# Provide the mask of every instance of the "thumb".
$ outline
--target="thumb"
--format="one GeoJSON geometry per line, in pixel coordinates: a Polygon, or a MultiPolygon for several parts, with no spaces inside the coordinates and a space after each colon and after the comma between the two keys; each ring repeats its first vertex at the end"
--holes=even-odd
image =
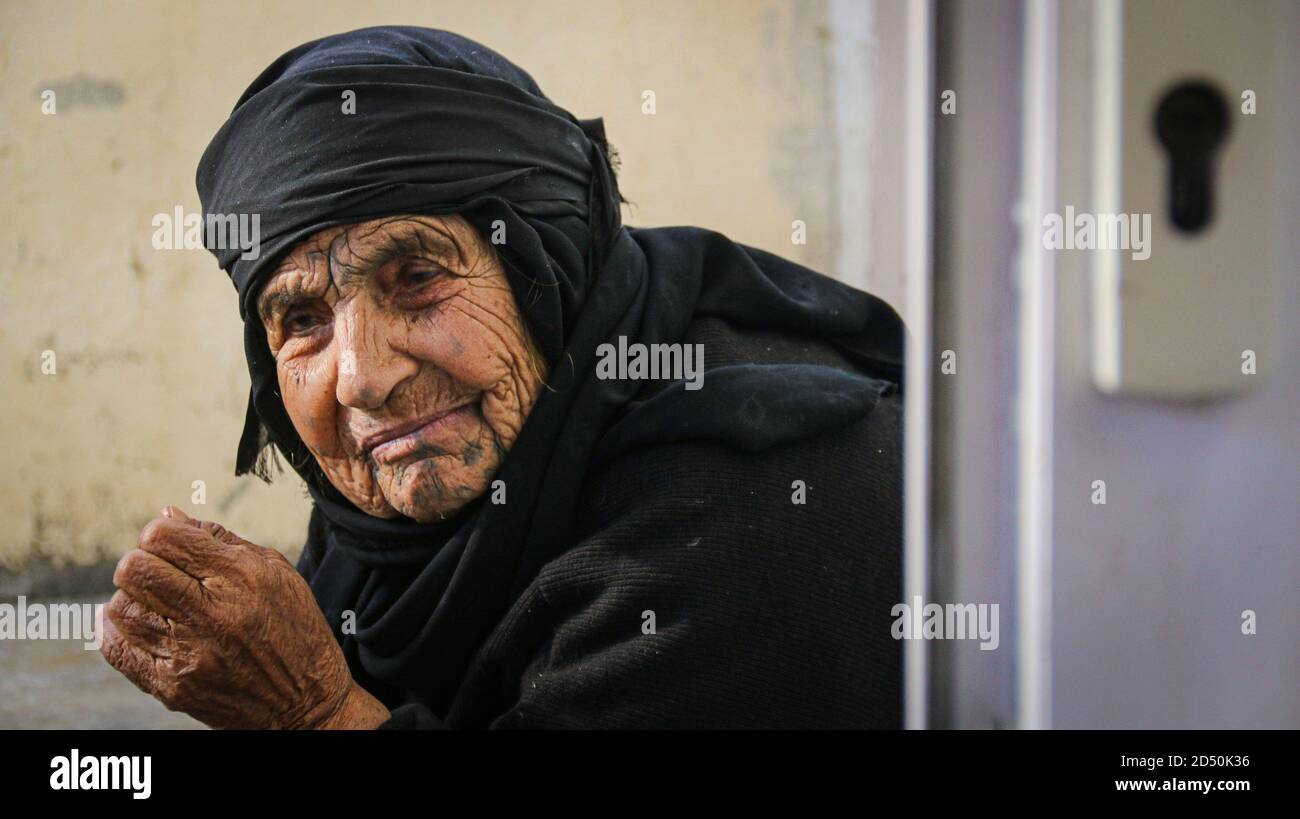
{"type": "Polygon", "coordinates": [[[223,543],[229,546],[246,546],[251,545],[248,541],[228,530],[221,525],[215,522],[191,518],[177,506],[169,505],[162,510],[163,515],[180,523],[184,523],[207,532],[223,543]]]}
{"type": "Polygon", "coordinates": [[[162,509],[162,515],[182,523],[189,523],[198,527],[198,522],[193,520],[187,516],[185,512],[178,507],[173,505],[168,505],[162,509]]]}

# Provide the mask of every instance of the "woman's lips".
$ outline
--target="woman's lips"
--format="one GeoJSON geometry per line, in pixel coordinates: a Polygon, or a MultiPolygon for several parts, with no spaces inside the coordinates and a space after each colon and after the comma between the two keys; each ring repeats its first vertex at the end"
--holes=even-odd
{"type": "Polygon", "coordinates": [[[416,428],[399,436],[383,442],[373,447],[368,454],[377,463],[390,464],[407,457],[424,448],[435,448],[442,431],[473,416],[472,405],[467,404],[431,418],[416,428]]]}

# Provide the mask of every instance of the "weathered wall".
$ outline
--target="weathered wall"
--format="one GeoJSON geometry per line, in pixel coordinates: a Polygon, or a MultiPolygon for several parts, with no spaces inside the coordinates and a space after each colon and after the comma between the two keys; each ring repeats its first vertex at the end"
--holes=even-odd
{"type": "Polygon", "coordinates": [[[604,116],[611,141],[622,153],[624,195],[638,203],[626,220],[637,225],[700,224],[825,271],[834,267],[834,123],[828,99],[826,5],[808,0],[730,0],[653,2],[317,2],[301,13],[285,2],[31,2],[0,6],[0,307],[0,381],[6,414],[0,430],[0,595],[79,584],[75,573],[49,574],[52,566],[96,565],[80,576],[103,577],[103,566],[133,545],[138,529],[166,503],[177,503],[195,516],[217,519],[252,540],[294,552],[302,541],[308,505],[298,480],[286,475],[272,487],[231,473],[248,387],[233,289],[206,251],[156,251],[151,244],[154,213],[199,209],[193,181],[197,158],[243,88],[273,57],[310,38],[382,22],[448,28],[484,42],[528,69],[552,98],[581,117],[604,116]],[[791,245],[791,221],[807,222],[808,244],[791,245]],[[41,91],[56,91],[56,114],[42,115],[41,91]],[[641,113],[644,90],[657,94],[655,116],[641,113]],[[195,480],[206,481],[206,506],[191,501],[195,480]],[[42,373],[42,353],[55,353],[56,373],[42,373]]]}

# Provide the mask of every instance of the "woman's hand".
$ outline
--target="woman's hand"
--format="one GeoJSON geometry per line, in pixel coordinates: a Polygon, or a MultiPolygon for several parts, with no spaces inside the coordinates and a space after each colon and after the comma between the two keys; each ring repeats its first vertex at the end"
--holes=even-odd
{"type": "Polygon", "coordinates": [[[140,688],[163,702],[171,710],[182,711],[215,728],[373,728],[388,718],[388,710],[352,680],[346,661],[305,581],[279,552],[249,543],[215,523],[193,520],[171,505],[141,531],[138,548],[123,556],[113,576],[117,590],[107,607],[101,650],[108,662],[140,688]]]}

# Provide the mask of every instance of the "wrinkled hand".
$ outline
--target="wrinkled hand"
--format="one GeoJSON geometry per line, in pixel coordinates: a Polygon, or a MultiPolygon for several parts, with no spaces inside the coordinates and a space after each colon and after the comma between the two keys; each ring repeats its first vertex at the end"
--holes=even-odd
{"type": "Polygon", "coordinates": [[[117,565],[113,583],[119,588],[106,608],[101,651],[110,664],[142,690],[163,702],[171,710],[185,712],[214,728],[299,728],[374,727],[388,717],[387,709],[354,682],[340,648],[304,580],[284,557],[274,550],[251,544],[215,523],[190,519],[176,507],[168,507],[141,531],[138,548],[126,554],[117,565]]]}

